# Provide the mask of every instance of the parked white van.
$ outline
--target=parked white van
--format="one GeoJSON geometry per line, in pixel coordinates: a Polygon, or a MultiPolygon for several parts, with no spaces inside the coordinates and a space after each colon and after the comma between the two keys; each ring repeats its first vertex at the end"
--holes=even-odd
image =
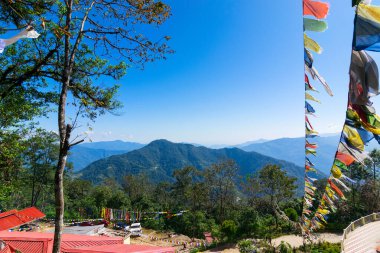
{"type": "Polygon", "coordinates": [[[140,223],[132,223],[127,230],[128,231],[131,233],[131,236],[141,236],[142,234],[142,228],[140,223]]]}

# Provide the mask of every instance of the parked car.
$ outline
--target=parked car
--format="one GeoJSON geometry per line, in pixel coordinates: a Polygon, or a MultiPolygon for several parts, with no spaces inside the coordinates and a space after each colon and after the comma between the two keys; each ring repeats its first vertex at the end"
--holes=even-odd
{"type": "Polygon", "coordinates": [[[124,222],[116,222],[118,223],[114,224],[114,228],[117,229],[125,229],[128,225],[124,222]]]}
{"type": "Polygon", "coordinates": [[[31,226],[27,224],[23,224],[25,225],[21,225],[18,230],[21,231],[31,231],[33,229],[32,226],[31,226]]]}
{"type": "Polygon", "coordinates": [[[82,222],[78,225],[81,226],[94,226],[95,224],[93,222],[89,221],[86,221],[82,222]]]}
{"type": "Polygon", "coordinates": [[[95,225],[102,225],[103,223],[104,227],[107,227],[109,224],[109,222],[105,220],[99,220],[95,222],[95,225]]]}
{"type": "Polygon", "coordinates": [[[133,223],[125,230],[131,233],[131,236],[141,236],[142,234],[142,228],[140,223],[133,223]]]}

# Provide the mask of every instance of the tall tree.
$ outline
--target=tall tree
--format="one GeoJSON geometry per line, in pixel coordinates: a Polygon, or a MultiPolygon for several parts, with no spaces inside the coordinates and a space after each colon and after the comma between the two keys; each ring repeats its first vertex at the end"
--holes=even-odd
{"type": "Polygon", "coordinates": [[[284,201],[288,200],[294,197],[296,187],[295,184],[296,179],[287,176],[285,171],[281,170],[281,168],[277,165],[267,165],[258,172],[259,173],[250,178],[248,182],[253,185],[247,188],[250,192],[251,197],[258,198],[262,198],[267,199],[270,208],[275,215],[276,219],[276,226],[278,223],[278,217],[282,217],[284,218],[287,216],[279,209],[279,204],[284,201]]]}
{"type": "Polygon", "coordinates": [[[58,136],[53,132],[48,132],[41,129],[37,129],[33,135],[27,140],[28,144],[26,149],[24,153],[24,161],[28,176],[30,180],[26,181],[31,185],[31,199],[30,206],[36,206],[41,194],[52,186],[54,175],[55,164],[57,163],[58,155],[58,136]]]}
{"type": "MultiPolygon", "coordinates": [[[[47,91],[55,93],[59,98],[57,102],[58,130],[60,142],[58,162],[55,177],[56,219],[53,252],[59,252],[64,210],[63,185],[63,173],[66,166],[67,155],[70,148],[78,142],[71,139],[71,135],[77,121],[68,122],[67,106],[78,108],[78,114],[93,120],[99,115],[118,108],[122,105],[114,99],[119,85],[105,84],[106,78],[117,80],[124,76],[128,67],[133,66],[143,67],[146,63],[159,59],[163,59],[167,53],[172,53],[165,41],[169,39],[168,35],[161,37],[154,35],[149,39],[143,32],[153,34],[146,25],[159,26],[170,16],[170,7],[160,1],[152,0],[133,0],[121,1],[87,0],[81,1],[67,0],[49,1],[48,12],[44,15],[43,11],[36,22],[44,28],[38,41],[24,41],[15,44],[7,50],[10,58],[14,55],[23,70],[23,75],[9,75],[6,70],[2,76],[8,78],[4,89],[0,91],[0,98],[5,98],[17,90],[25,90],[26,85],[31,88],[26,90],[40,94],[47,91]]],[[[9,3],[11,7],[18,7],[23,10],[29,1],[16,1],[9,3]]],[[[2,85],[4,80],[0,78],[2,85]]],[[[13,70],[10,65],[9,70],[13,70]]]]}
{"type": "Polygon", "coordinates": [[[227,161],[216,164],[211,165],[210,167],[206,168],[204,172],[205,182],[208,189],[209,196],[212,206],[216,207],[219,221],[223,221],[225,218],[227,209],[232,209],[236,202],[237,194],[237,189],[236,184],[238,168],[234,161],[228,159],[227,161]]]}
{"type": "Polygon", "coordinates": [[[182,209],[186,209],[191,208],[193,211],[200,207],[200,203],[205,196],[205,189],[203,180],[201,171],[196,168],[191,166],[188,166],[181,169],[176,170],[172,173],[175,180],[172,187],[173,191],[172,193],[174,198],[179,203],[176,203],[178,207],[182,209]],[[201,192],[201,187],[202,189],[202,195],[201,192]]]}

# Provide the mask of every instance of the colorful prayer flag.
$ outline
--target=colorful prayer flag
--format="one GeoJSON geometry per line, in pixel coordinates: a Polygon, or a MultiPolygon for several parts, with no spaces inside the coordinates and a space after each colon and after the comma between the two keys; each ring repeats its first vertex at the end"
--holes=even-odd
{"type": "Polygon", "coordinates": [[[327,23],[324,21],[307,18],[304,18],[303,22],[304,26],[304,30],[307,31],[320,32],[324,32],[327,28],[327,23]]]}
{"type": "Polygon", "coordinates": [[[322,19],[326,18],[327,15],[329,10],[329,4],[324,2],[321,2],[309,0],[303,0],[303,14],[306,15],[311,15],[317,18],[318,19],[322,19]]]}
{"type": "Polygon", "coordinates": [[[358,51],[363,50],[373,51],[380,52],[380,7],[376,6],[367,5],[367,4],[360,3],[357,8],[357,13],[355,17],[355,23],[353,45],[353,49],[358,51]]]}

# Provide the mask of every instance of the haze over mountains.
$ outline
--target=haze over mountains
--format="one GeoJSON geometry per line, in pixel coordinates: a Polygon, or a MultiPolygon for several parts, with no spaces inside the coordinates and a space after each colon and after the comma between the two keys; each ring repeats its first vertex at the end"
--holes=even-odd
{"type": "MultiPolygon", "coordinates": [[[[304,140],[303,136],[298,138],[284,138],[272,140],[260,140],[248,142],[233,146],[248,152],[253,151],[273,158],[290,162],[302,167],[304,166],[304,140]]],[[[144,147],[144,144],[130,142],[116,141],[110,141],[106,142],[101,142],[85,143],[74,147],[68,160],[74,164],[74,171],[78,171],[84,168],[93,162],[97,160],[109,157],[113,155],[117,155],[122,154],[144,147]]],[[[335,134],[316,138],[313,140],[319,144],[318,153],[316,157],[311,158],[316,165],[316,168],[322,171],[323,173],[328,174],[329,172],[339,139],[339,135],[335,134]]],[[[208,148],[218,149],[228,147],[228,145],[217,145],[211,146],[208,148]]],[[[376,147],[374,145],[370,144],[370,148],[376,147]]],[[[192,144],[195,146],[200,146],[202,145],[192,144]]]]}
{"type": "MultiPolygon", "coordinates": [[[[305,140],[302,136],[298,138],[283,138],[264,142],[260,143],[253,143],[249,145],[241,147],[244,151],[255,151],[268,156],[292,162],[300,166],[304,166],[305,156],[305,140]]],[[[313,157],[310,158],[316,166],[315,167],[327,175],[329,173],[339,141],[339,135],[331,135],[333,136],[320,137],[316,137],[309,142],[318,143],[317,156],[313,157]]]]}
{"type": "MultiPolygon", "coordinates": [[[[69,161],[73,163],[75,172],[82,170],[94,162],[100,160],[97,164],[96,167],[108,165],[108,161],[117,161],[124,166],[127,166],[118,158],[111,157],[105,164],[105,160],[101,160],[116,155],[125,155],[128,159],[137,154],[126,155],[126,153],[141,149],[147,145],[133,142],[113,141],[100,142],[86,143],[74,147],[69,156],[69,161]]],[[[260,140],[248,142],[234,146],[246,152],[254,152],[276,160],[283,160],[294,164],[300,167],[304,167],[304,137],[297,138],[283,138],[272,140],[260,140]]],[[[225,149],[226,145],[215,146],[208,148],[195,144],[187,144],[182,143],[174,145],[189,145],[195,147],[190,149],[196,153],[195,160],[185,158],[180,153],[172,154],[162,151],[160,159],[183,159],[189,163],[176,161],[173,166],[178,166],[175,168],[170,168],[170,170],[179,168],[183,165],[192,165],[202,167],[207,166],[216,161],[223,156],[233,158],[238,155],[239,151],[233,151],[225,149]],[[163,157],[163,153],[171,157],[163,157]],[[177,158],[172,156],[178,155],[177,158]],[[196,150],[193,148],[200,148],[196,150]]],[[[319,145],[317,156],[310,158],[316,166],[316,168],[324,174],[328,176],[340,136],[336,134],[313,138],[315,139],[311,140],[319,145]]],[[[380,146],[372,140],[366,150],[371,150],[380,146]]],[[[137,153],[144,154],[142,159],[148,159],[149,155],[147,149],[137,152],[137,153]]],[[[157,161],[143,161],[143,166],[155,164],[157,165],[157,161]]],[[[255,159],[246,158],[251,162],[255,164],[255,159]]],[[[165,177],[169,175],[166,171],[162,176],[165,177]]],[[[107,176],[107,172],[102,176],[107,176]]],[[[98,179],[93,180],[98,181],[98,179]]]]}
{"type": "Polygon", "coordinates": [[[126,153],[133,150],[138,149],[144,146],[144,144],[137,143],[133,142],[125,142],[118,140],[114,141],[109,141],[97,142],[85,143],[78,145],[74,146],[70,151],[68,161],[73,164],[74,171],[78,171],[84,168],[91,163],[97,160],[111,156],[126,153]]]}
{"type": "Polygon", "coordinates": [[[111,156],[94,162],[82,170],[78,172],[78,176],[86,180],[92,181],[94,183],[99,183],[105,179],[110,178],[115,179],[117,182],[122,183],[123,177],[132,174],[147,173],[153,182],[168,181],[173,181],[172,175],[174,170],[182,168],[186,166],[193,166],[199,169],[204,169],[212,164],[231,159],[235,161],[239,168],[238,175],[243,176],[256,172],[267,164],[277,164],[291,176],[297,178],[299,187],[303,183],[304,169],[292,163],[276,159],[254,152],[247,152],[237,148],[212,149],[201,146],[195,146],[190,144],[174,143],[164,140],[156,140],[140,149],[128,152],[124,154],[111,156]]]}

